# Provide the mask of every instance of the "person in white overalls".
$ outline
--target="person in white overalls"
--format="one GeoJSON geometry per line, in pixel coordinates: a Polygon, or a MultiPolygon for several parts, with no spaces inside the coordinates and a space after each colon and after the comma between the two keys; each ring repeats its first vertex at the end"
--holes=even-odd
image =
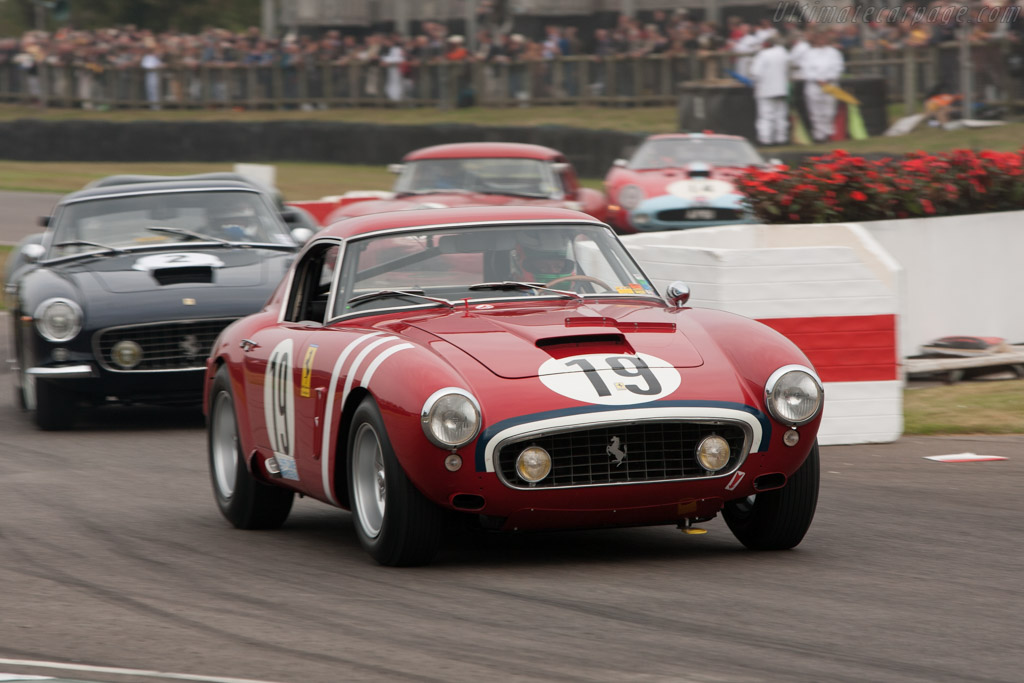
{"type": "Polygon", "coordinates": [[[763,145],[780,145],[789,143],[789,116],[788,99],[789,77],[789,52],[773,38],[768,38],[751,63],[750,71],[754,84],[754,93],[757,109],[756,129],[759,143],[763,145]]]}
{"type": "Polygon", "coordinates": [[[825,32],[816,32],[810,37],[811,48],[805,51],[800,60],[800,68],[805,79],[805,99],[811,124],[811,136],[816,143],[828,140],[834,134],[834,123],[837,110],[837,100],[821,88],[827,84],[836,85],[845,68],[844,60],[841,52],[830,44],[829,34],[825,32]]]}

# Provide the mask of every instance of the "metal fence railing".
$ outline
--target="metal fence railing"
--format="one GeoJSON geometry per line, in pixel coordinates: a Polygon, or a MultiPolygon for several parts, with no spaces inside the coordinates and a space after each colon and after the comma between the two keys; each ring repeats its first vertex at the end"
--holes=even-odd
{"type": "MultiPolygon", "coordinates": [[[[283,109],[376,106],[454,107],[470,105],[498,107],[562,104],[641,106],[675,104],[687,82],[729,77],[739,56],[731,52],[627,57],[574,56],[547,60],[508,62],[436,62],[395,67],[369,63],[323,63],[294,66],[223,66],[171,67],[146,72],[139,67],[101,69],[94,66],[58,66],[41,62],[30,72],[13,63],[0,64],[0,100],[54,107],[110,108],[210,108],[283,109]]],[[[846,75],[883,77],[889,102],[902,102],[907,112],[918,110],[927,91],[942,82],[950,92],[958,92],[963,54],[956,43],[885,50],[847,50],[846,75]]],[[[990,43],[970,48],[975,100],[1015,104],[1022,98],[1020,77],[1012,74],[1009,67],[1015,48],[1012,43],[990,43]]]]}

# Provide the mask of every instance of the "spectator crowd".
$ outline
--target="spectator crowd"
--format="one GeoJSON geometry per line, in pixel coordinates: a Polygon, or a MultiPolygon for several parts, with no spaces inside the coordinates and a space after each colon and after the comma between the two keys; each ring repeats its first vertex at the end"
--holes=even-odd
{"type": "MultiPolygon", "coordinates": [[[[338,66],[359,65],[359,82],[353,85],[350,78],[338,87],[348,96],[385,97],[394,102],[436,91],[445,84],[435,80],[425,86],[428,65],[451,62],[484,64],[483,88],[498,88],[497,67],[506,64],[507,96],[524,100],[557,92],[574,97],[586,88],[599,95],[606,86],[602,77],[591,75],[584,84],[570,59],[558,71],[544,66],[563,57],[607,59],[656,55],[683,56],[734,53],[733,71],[753,81],[754,55],[766,46],[788,50],[789,69],[814,71],[820,60],[828,62],[823,81],[837,79],[835,54],[858,48],[889,50],[940,43],[955,38],[956,27],[966,25],[976,46],[1010,41],[1021,45],[1022,21],[1014,10],[1020,0],[1004,0],[1001,12],[984,13],[987,3],[938,0],[878,11],[867,21],[817,25],[794,21],[794,16],[773,17],[771,11],[756,24],[731,16],[721,25],[699,20],[683,10],[649,12],[641,19],[621,14],[613,26],[595,28],[582,35],[578,26],[549,25],[541,35],[527,36],[504,27],[486,26],[471,39],[449,33],[444,23],[425,21],[414,36],[376,31],[358,35],[337,29],[267,38],[254,26],[240,33],[213,27],[194,34],[129,26],[88,30],[63,27],[53,32],[30,31],[19,37],[0,37],[0,69],[18,70],[19,82],[32,97],[40,97],[43,88],[58,101],[69,98],[89,109],[94,103],[116,99],[126,87],[115,75],[141,71],[145,98],[154,109],[172,102],[180,105],[201,100],[246,101],[247,89],[270,90],[269,78],[204,83],[196,76],[201,68],[278,67],[290,74],[338,66]],[[51,82],[40,84],[39,65],[53,66],[51,82]],[[164,78],[168,73],[193,74],[187,78],[164,78]],[[942,11],[966,6],[966,14],[942,11]],[[799,56],[809,47],[814,47],[810,59],[799,56]]],[[[474,85],[463,75],[449,85],[460,102],[472,103],[474,85]]],[[[285,96],[297,97],[295,79],[284,80],[285,96]]],[[[314,89],[322,87],[323,78],[306,79],[314,89]]],[[[1016,55],[1017,69],[1024,62],[1016,55]]]]}

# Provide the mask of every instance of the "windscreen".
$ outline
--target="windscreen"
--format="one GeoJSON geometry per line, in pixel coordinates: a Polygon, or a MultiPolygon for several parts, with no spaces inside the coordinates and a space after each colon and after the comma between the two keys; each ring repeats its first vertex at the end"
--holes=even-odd
{"type": "Polygon", "coordinates": [[[378,235],[350,241],[347,245],[333,317],[374,309],[429,305],[427,297],[455,303],[502,298],[636,296],[657,296],[653,287],[611,231],[605,226],[585,225],[522,224],[513,226],[448,228],[378,235]],[[420,298],[387,294],[388,290],[416,292],[420,298]]]}
{"type": "Polygon", "coordinates": [[[261,195],[257,192],[224,190],[218,191],[152,193],[105,198],[68,203],[58,215],[48,257],[53,258],[92,251],[104,247],[127,249],[179,244],[184,242],[199,243],[203,241],[292,245],[293,241],[283,223],[261,195]],[[55,246],[64,242],[80,242],[63,247],[55,246]]]}
{"type": "Polygon", "coordinates": [[[691,163],[700,162],[715,166],[747,167],[753,165],[762,165],[766,162],[746,140],[738,140],[707,138],[651,139],[642,144],[631,160],[629,167],[636,170],[667,168],[683,168],[691,163]]]}
{"type": "Polygon", "coordinates": [[[430,159],[406,163],[394,187],[396,193],[419,194],[457,190],[472,192],[559,199],[564,196],[560,180],[549,162],[534,159],[516,158],[465,158],[461,159],[430,159]]]}

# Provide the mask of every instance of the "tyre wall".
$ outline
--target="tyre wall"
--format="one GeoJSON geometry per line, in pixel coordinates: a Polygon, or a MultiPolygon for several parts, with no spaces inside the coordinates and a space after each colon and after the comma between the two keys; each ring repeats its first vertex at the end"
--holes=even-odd
{"type": "Polygon", "coordinates": [[[455,124],[410,126],[304,121],[243,122],[151,122],[45,121],[27,120],[0,123],[0,157],[10,160],[41,161],[154,161],[249,162],[300,161],[376,165],[398,162],[407,152],[430,145],[455,142],[490,141],[521,142],[548,146],[565,153],[582,177],[603,177],[614,160],[643,139],[644,135],[617,131],[580,129],[560,126],[516,127],[485,127],[455,124]]]}

